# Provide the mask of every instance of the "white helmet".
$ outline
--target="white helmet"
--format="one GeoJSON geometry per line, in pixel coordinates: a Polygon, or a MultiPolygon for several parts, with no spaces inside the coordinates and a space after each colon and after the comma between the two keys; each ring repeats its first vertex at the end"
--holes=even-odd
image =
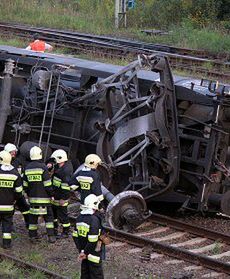
{"type": "Polygon", "coordinates": [[[18,151],[17,147],[13,144],[11,143],[7,143],[4,148],[5,151],[9,152],[16,151],[17,152],[18,151]]]}
{"type": "Polygon", "coordinates": [[[52,159],[53,157],[56,161],[56,163],[60,163],[64,162],[68,160],[67,155],[67,154],[64,150],[60,149],[59,149],[55,151],[54,151],[51,156],[52,159]]]}
{"type": "Polygon", "coordinates": [[[42,152],[41,148],[37,147],[39,146],[35,146],[31,148],[30,151],[30,159],[33,160],[38,160],[42,159],[42,152]]]}
{"type": "Polygon", "coordinates": [[[10,153],[4,150],[0,152],[0,164],[5,165],[11,165],[11,163],[12,157],[10,153]]]}
{"type": "Polygon", "coordinates": [[[84,208],[98,210],[98,208],[100,201],[96,195],[95,194],[91,194],[87,196],[84,201],[84,205],[82,206],[83,210],[84,208]]]}
{"type": "Polygon", "coordinates": [[[85,159],[85,163],[84,163],[86,167],[93,168],[91,169],[96,169],[98,165],[99,164],[103,161],[101,159],[98,155],[94,154],[90,154],[88,155],[87,155],[85,159]]]}

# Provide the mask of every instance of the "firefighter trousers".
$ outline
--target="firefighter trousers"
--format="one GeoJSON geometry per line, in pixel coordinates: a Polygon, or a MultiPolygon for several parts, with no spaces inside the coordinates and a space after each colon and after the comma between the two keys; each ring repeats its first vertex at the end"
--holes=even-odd
{"type": "Polygon", "coordinates": [[[68,233],[70,228],[70,223],[67,211],[67,206],[61,206],[53,205],[54,223],[54,227],[57,231],[58,227],[58,221],[62,224],[63,228],[63,233],[68,233]]]}
{"type": "Polygon", "coordinates": [[[18,209],[23,215],[25,222],[25,223],[28,228],[29,224],[29,216],[30,206],[27,202],[24,196],[21,197],[21,198],[16,201],[16,206],[18,209]]]}
{"type": "Polygon", "coordinates": [[[102,266],[102,262],[98,263],[95,263],[90,261],[86,259],[84,260],[82,260],[81,267],[81,279],[104,279],[103,271],[102,266]]]}
{"type": "Polygon", "coordinates": [[[5,245],[10,246],[11,242],[11,235],[13,224],[13,212],[11,213],[0,213],[0,220],[2,223],[2,229],[3,241],[3,245],[5,245]]]}
{"type": "MultiPolygon", "coordinates": [[[[38,218],[39,216],[43,216],[43,218],[46,224],[46,229],[48,237],[49,236],[53,236],[54,234],[54,224],[53,219],[54,221],[52,207],[50,206],[46,206],[42,207],[43,211],[47,213],[43,214],[42,213],[37,210],[38,209],[38,207],[32,207],[30,208],[29,221],[29,237],[33,238],[38,236],[37,229],[38,231],[38,218]],[[36,209],[37,211],[36,213],[36,209]]],[[[42,208],[40,207],[39,207],[39,209],[42,208]]]]}

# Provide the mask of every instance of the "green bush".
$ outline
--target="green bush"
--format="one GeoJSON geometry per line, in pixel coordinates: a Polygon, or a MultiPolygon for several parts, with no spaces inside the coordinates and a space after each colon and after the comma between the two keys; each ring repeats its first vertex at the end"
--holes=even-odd
{"type": "MultiPolygon", "coordinates": [[[[45,25],[59,28],[68,27],[74,29],[93,31],[99,33],[103,31],[112,31],[114,27],[114,6],[115,0],[30,0],[28,5],[28,0],[10,0],[6,1],[0,1],[0,14],[2,20],[19,21],[39,25],[45,25]]],[[[151,26],[158,28],[163,28],[168,29],[173,25],[178,25],[186,19],[189,19],[194,26],[199,27],[204,27],[219,24],[219,20],[226,21],[223,26],[229,26],[230,12],[229,0],[140,0],[136,0],[136,5],[134,9],[128,10],[128,26],[134,28],[139,28],[151,26]]]]}

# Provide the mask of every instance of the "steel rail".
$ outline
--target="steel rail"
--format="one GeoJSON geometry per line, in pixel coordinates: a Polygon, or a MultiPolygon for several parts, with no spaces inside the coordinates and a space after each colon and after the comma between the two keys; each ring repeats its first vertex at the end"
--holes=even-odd
{"type": "MultiPolygon", "coordinates": [[[[80,42],[76,42],[59,39],[52,37],[54,38],[45,38],[49,42],[53,42],[59,47],[64,47],[69,49],[73,52],[75,51],[79,52],[95,54],[104,57],[110,57],[121,59],[129,57],[129,58],[134,57],[140,52],[135,51],[131,49],[127,49],[124,47],[113,46],[103,45],[98,46],[97,43],[93,43],[89,44],[80,42]]],[[[223,65],[219,62],[214,62],[217,68],[215,71],[202,68],[198,67],[209,60],[198,58],[192,58],[188,56],[172,54],[170,54],[163,52],[152,51],[151,54],[156,53],[160,53],[160,54],[169,56],[172,68],[177,69],[185,70],[193,73],[194,71],[203,74],[207,75],[209,77],[215,78],[219,78],[225,80],[230,79],[230,74],[222,72],[229,66],[227,65],[223,65]],[[224,67],[224,69],[219,69],[220,67],[224,67]]],[[[148,55],[150,53],[143,50],[142,54],[143,53],[148,55]]],[[[25,34],[21,35],[20,36],[27,37],[25,34]]]]}
{"type": "Polygon", "coordinates": [[[95,37],[94,35],[83,36],[77,33],[77,37],[74,33],[69,32],[69,34],[65,34],[64,32],[56,31],[51,30],[53,29],[39,28],[34,28],[26,26],[16,25],[9,25],[0,24],[0,28],[4,28],[8,33],[10,29],[15,31],[16,30],[27,33],[23,35],[29,34],[28,32],[32,33],[37,32],[45,36],[46,40],[51,40],[56,41],[60,43],[60,39],[62,39],[62,42],[67,44],[70,43],[78,44],[76,43],[91,44],[95,44],[102,47],[109,47],[122,50],[123,48],[127,52],[133,53],[137,54],[137,52],[143,52],[147,54],[156,52],[161,53],[165,55],[166,54],[172,59],[177,59],[191,61],[202,64],[205,63],[212,64],[218,66],[230,66],[228,63],[224,63],[219,60],[214,60],[192,56],[192,50],[188,55],[182,54],[177,54],[176,51],[177,47],[173,47],[173,52],[171,47],[166,48],[152,45],[152,48],[147,48],[149,47],[142,43],[135,47],[132,41],[121,40],[116,43],[111,43],[111,40],[106,41],[101,39],[100,36],[95,37]],[[126,42],[125,44],[122,42],[126,42]],[[52,31],[45,31],[50,30],[52,31]]]}
{"type": "Polygon", "coordinates": [[[35,264],[28,263],[14,256],[1,252],[0,253],[0,259],[4,259],[12,261],[18,266],[24,268],[28,269],[35,270],[42,272],[42,273],[50,278],[61,279],[67,279],[70,277],[66,277],[51,271],[43,267],[39,266],[35,264]]]}
{"type": "MultiPolygon", "coordinates": [[[[230,275],[230,264],[212,258],[208,256],[197,254],[185,249],[179,248],[150,239],[127,232],[109,227],[104,225],[105,230],[108,232],[110,237],[116,240],[130,244],[141,248],[146,247],[151,247],[154,251],[176,258],[190,262],[197,265],[201,265],[212,270],[219,272],[223,272],[230,275]]],[[[230,243],[229,235],[225,235],[214,231],[193,225],[183,223],[179,221],[160,214],[153,214],[147,219],[161,225],[168,225],[169,227],[188,232],[192,234],[205,237],[214,240],[220,240],[228,244],[230,243]]],[[[74,217],[70,217],[71,222],[75,222],[76,218],[74,217]]]]}
{"type": "Polygon", "coordinates": [[[54,32],[58,34],[70,35],[74,36],[78,36],[90,39],[92,38],[101,40],[102,41],[113,42],[113,43],[125,45],[143,49],[144,48],[151,50],[160,51],[166,51],[166,52],[182,54],[187,55],[195,55],[197,56],[206,58],[207,56],[212,57],[213,57],[213,59],[229,58],[230,54],[226,53],[222,53],[222,54],[204,50],[199,50],[187,48],[171,46],[169,45],[160,44],[156,44],[127,39],[119,38],[108,36],[102,35],[98,35],[86,33],[67,30],[60,30],[51,28],[41,27],[29,27],[28,25],[24,24],[11,23],[1,22],[0,20],[0,26],[5,26],[24,27],[28,29],[28,26],[34,33],[34,31],[41,32],[47,31],[48,32],[54,32]]]}
{"type": "Polygon", "coordinates": [[[179,69],[184,70],[191,73],[192,75],[193,73],[200,74],[206,74],[210,77],[215,78],[222,78],[228,80],[230,80],[230,71],[226,72],[223,72],[223,68],[221,71],[217,71],[217,69],[213,70],[208,70],[204,68],[200,68],[198,65],[197,67],[186,65],[181,65],[175,63],[175,62],[170,64],[171,68],[178,70],[179,69]]]}
{"type": "Polygon", "coordinates": [[[108,227],[105,227],[106,230],[113,239],[121,241],[140,247],[149,247],[153,248],[156,252],[165,254],[169,256],[190,262],[197,265],[201,265],[212,270],[219,272],[223,272],[230,275],[230,264],[202,255],[193,253],[188,250],[174,247],[170,245],[162,243],[149,239],[130,233],[108,227]]]}
{"type": "MultiPolygon", "coordinates": [[[[24,25],[5,23],[0,23],[0,30],[3,30],[1,35],[11,34],[13,33],[18,36],[27,38],[37,31],[47,42],[52,42],[58,47],[63,47],[71,50],[72,53],[88,53],[102,57],[105,57],[121,59],[131,59],[141,53],[147,55],[156,53],[168,56],[172,68],[178,70],[182,70],[191,74],[194,73],[198,73],[204,75],[208,78],[213,78],[219,80],[226,81],[230,80],[230,62],[222,62],[220,59],[214,60],[203,58],[208,56],[206,53],[203,57],[197,56],[191,56],[194,54],[194,50],[180,48],[162,45],[157,45],[121,39],[111,38],[110,37],[67,31],[63,31],[47,28],[37,28],[24,25]],[[207,65],[212,65],[212,69],[205,69],[207,65]]],[[[197,51],[200,53],[204,51],[197,51]]]]}
{"type": "Polygon", "coordinates": [[[169,226],[169,227],[184,231],[191,233],[195,235],[205,237],[217,241],[215,240],[220,240],[230,245],[230,235],[221,233],[218,232],[213,230],[207,229],[203,227],[198,226],[186,223],[183,222],[176,219],[170,218],[170,217],[154,213],[152,213],[152,214],[149,218],[150,221],[155,223],[166,226],[165,225],[169,226]]]}

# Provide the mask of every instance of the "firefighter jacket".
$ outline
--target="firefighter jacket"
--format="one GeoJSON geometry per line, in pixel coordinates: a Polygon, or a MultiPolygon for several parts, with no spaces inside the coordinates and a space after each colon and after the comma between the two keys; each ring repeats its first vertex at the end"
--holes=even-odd
{"type": "Polygon", "coordinates": [[[1,165],[0,170],[0,214],[3,213],[12,213],[13,215],[15,199],[16,200],[22,197],[22,190],[23,190],[21,177],[17,171],[13,166],[9,166],[1,165]]]}
{"type": "Polygon", "coordinates": [[[21,176],[22,174],[22,163],[18,157],[13,157],[11,163],[12,166],[18,171],[21,176]]]}
{"type": "Polygon", "coordinates": [[[23,177],[23,185],[26,193],[27,193],[29,200],[30,204],[32,207],[37,206],[46,206],[50,205],[50,199],[52,196],[53,192],[51,180],[49,176],[48,170],[45,164],[40,160],[34,160],[36,161],[32,161],[25,167],[25,171],[23,177]]]}
{"type": "Polygon", "coordinates": [[[83,212],[78,216],[76,220],[76,224],[73,233],[73,238],[77,248],[80,252],[84,252],[87,256],[88,261],[90,261],[96,263],[100,263],[101,259],[101,243],[99,239],[101,234],[102,227],[101,222],[101,220],[98,215],[94,214],[92,210],[88,210],[88,215],[87,213],[87,209],[84,215],[83,212]]]}
{"type": "Polygon", "coordinates": [[[60,206],[59,201],[61,200],[65,200],[65,202],[63,205],[63,206],[67,206],[68,204],[68,200],[70,196],[70,189],[69,182],[73,172],[73,167],[71,161],[67,161],[63,166],[55,170],[53,175],[52,184],[53,182],[54,196],[54,201],[51,202],[54,203],[52,204],[60,206]]]}
{"type": "Polygon", "coordinates": [[[100,177],[98,173],[95,169],[91,169],[87,167],[83,167],[83,169],[76,173],[71,179],[70,183],[71,189],[75,190],[79,190],[81,195],[81,203],[83,204],[86,197],[90,194],[95,194],[99,199],[102,202],[103,198],[101,187],[101,181],[100,177]]]}
{"type": "Polygon", "coordinates": [[[17,169],[22,165],[17,157],[13,157],[12,160],[11,165],[16,169],[17,169]]]}

